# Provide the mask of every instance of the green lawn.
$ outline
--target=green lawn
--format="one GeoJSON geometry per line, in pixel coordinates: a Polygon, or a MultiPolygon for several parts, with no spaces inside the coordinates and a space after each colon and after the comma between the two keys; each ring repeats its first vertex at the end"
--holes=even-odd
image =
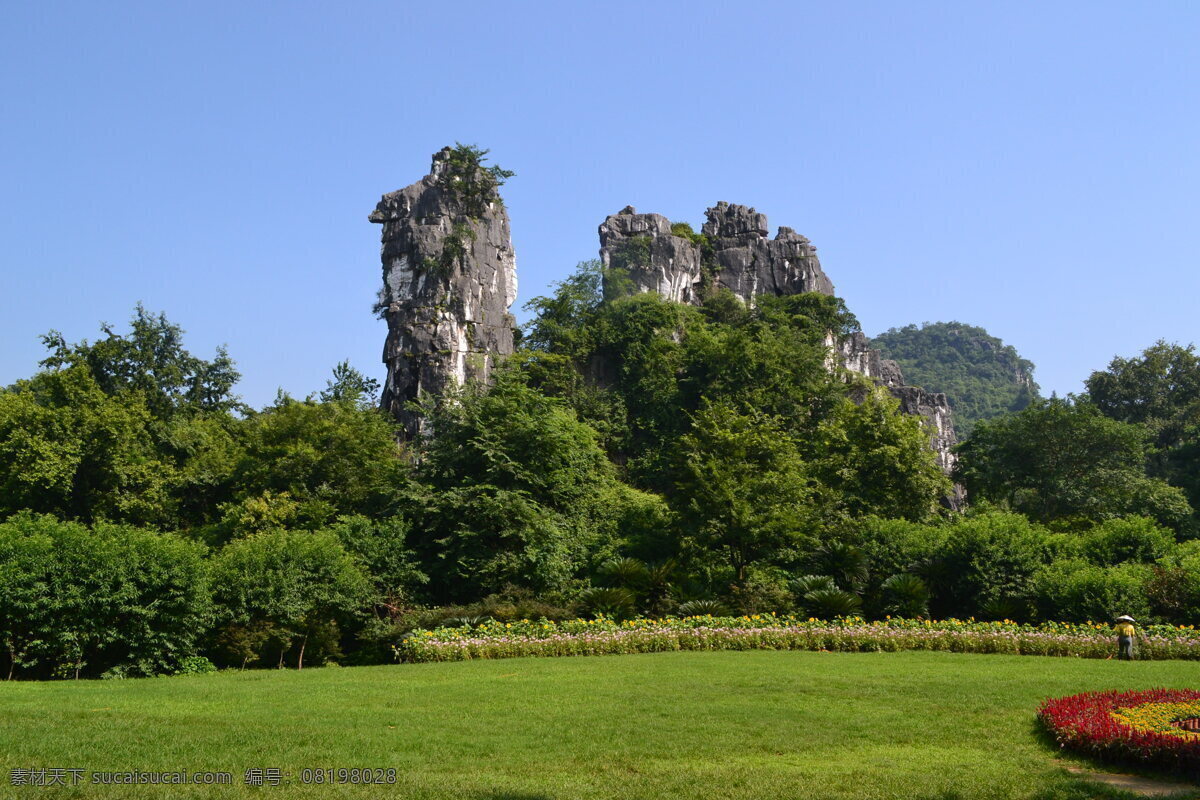
{"type": "Polygon", "coordinates": [[[1110,797],[1064,771],[1057,753],[1036,734],[1034,708],[1043,697],[1094,689],[1200,686],[1200,666],[1185,662],[1128,662],[920,652],[865,654],[753,651],[668,653],[594,658],[534,659],[292,671],[264,671],[146,680],[0,684],[0,797],[413,797],[510,800],[644,798],[1057,798],[1110,797]],[[9,786],[13,767],[72,767],[93,770],[220,770],[234,773],[233,787],[79,787],[73,790],[9,786]],[[391,788],[298,786],[299,770],[308,767],[395,767],[398,782],[391,788]],[[278,767],[294,775],[290,786],[243,787],[244,769],[278,767]]]}

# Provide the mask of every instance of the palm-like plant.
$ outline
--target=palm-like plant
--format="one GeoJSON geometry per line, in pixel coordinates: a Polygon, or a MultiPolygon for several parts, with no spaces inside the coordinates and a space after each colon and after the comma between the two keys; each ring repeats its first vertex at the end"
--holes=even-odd
{"type": "Polygon", "coordinates": [[[790,581],[789,588],[796,597],[801,599],[810,592],[822,589],[837,589],[834,579],[825,575],[804,575],[790,581]]]}
{"type": "Polygon", "coordinates": [[[595,616],[602,615],[616,619],[625,619],[633,614],[635,603],[634,595],[626,588],[610,588],[594,587],[583,592],[580,597],[580,604],[585,612],[595,616]]]}
{"type": "Polygon", "coordinates": [[[1020,622],[1027,621],[1031,615],[1031,608],[1028,601],[1011,597],[998,597],[984,602],[979,609],[979,614],[982,619],[989,620],[1010,620],[1020,622]]]}
{"type": "Polygon", "coordinates": [[[928,616],[928,606],[930,595],[929,588],[921,577],[912,574],[903,573],[890,576],[881,586],[884,602],[884,611],[891,615],[910,618],[928,616]]]}
{"type": "Polygon", "coordinates": [[[648,581],[649,571],[646,564],[638,559],[630,557],[621,557],[608,560],[599,570],[609,584],[636,591],[642,589],[648,581]]]}
{"type": "Polygon", "coordinates": [[[804,603],[810,614],[821,619],[830,619],[849,616],[856,614],[861,610],[861,600],[857,595],[838,589],[823,588],[811,591],[804,595],[804,603]]]}
{"type": "Polygon", "coordinates": [[[724,616],[728,614],[728,609],[719,601],[707,599],[689,601],[682,604],[678,607],[677,612],[678,616],[683,617],[710,615],[716,617],[724,616]]]}
{"type": "Polygon", "coordinates": [[[824,574],[831,576],[839,587],[848,591],[858,592],[867,581],[869,572],[869,558],[860,548],[841,542],[827,542],[816,551],[816,561],[824,574]]]}

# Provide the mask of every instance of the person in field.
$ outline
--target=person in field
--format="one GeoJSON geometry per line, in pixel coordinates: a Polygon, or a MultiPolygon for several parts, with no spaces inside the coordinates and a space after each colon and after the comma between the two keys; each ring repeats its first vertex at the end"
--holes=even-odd
{"type": "Polygon", "coordinates": [[[1118,635],[1118,657],[1122,660],[1133,660],[1134,656],[1134,638],[1136,631],[1133,618],[1127,615],[1117,617],[1116,631],[1118,635]]]}

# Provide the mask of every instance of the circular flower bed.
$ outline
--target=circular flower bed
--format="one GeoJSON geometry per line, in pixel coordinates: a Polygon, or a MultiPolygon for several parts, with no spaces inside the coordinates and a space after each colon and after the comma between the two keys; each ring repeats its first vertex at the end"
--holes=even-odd
{"type": "Polygon", "coordinates": [[[1120,691],[1091,692],[1047,700],[1038,708],[1038,716],[1060,746],[1109,761],[1136,761],[1183,771],[1190,774],[1200,774],[1200,735],[1188,729],[1195,727],[1190,721],[1200,716],[1200,690],[1153,689],[1144,691],[1120,691]]]}

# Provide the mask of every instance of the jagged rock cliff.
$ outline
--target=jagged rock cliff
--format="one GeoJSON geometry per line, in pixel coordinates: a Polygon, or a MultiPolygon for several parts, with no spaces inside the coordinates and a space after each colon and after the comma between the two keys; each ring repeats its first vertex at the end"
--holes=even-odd
{"type": "MultiPolygon", "coordinates": [[[[685,226],[676,226],[659,214],[639,214],[632,206],[608,217],[600,227],[601,259],[605,268],[619,267],[626,272],[638,291],[654,291],[671,300],[698,305],[709,290],[728,289],[745,302],[752,303],[758,294],[787,295],[813,291],[833,296],[834,286],[822,269],[815,249],[807,238],[786,227],[780,227],[774,240],[768,238],[767,217],[752,208],[721,202],[708,210],[701,234],[695,234],[685,226]]],[[[949,474],[954,464],[953,446],[957,443],[950,408],[945,395],[906,385],[900,367],[893,361],[884,359],[863,334],[857,333],[837,341],[831,334],[827,343],[845,368],[873,379],[897,397],[904,413],[919,414],[926,424],[940,467],[949,474]]]]}
{"type": "Polygon", "coordinates": [[[508,311],[517,293],[516,270],[507,212],[495,192],[482,195],[467,193],[462,175],[457,174],[450,147],[434,154],[430,175],[403,189],[383,196],[368,220],[383,224],[381,255],[384,282],[378,307],[389,324],[383,358],[388,370],[381,402],[404,426],[409,437],[421,430],[421,418],[405,406],[423,395],[440,395],[448,386],[474,378],[486,380],[498,358],[513,353],[513,320],[508,311]]]}
{"type": "Polygon", "coordinates": [[[810,241],[789,228],[780,228],[775,240],[767,239],[767,217],[748,207],[721,203],[707,211],[707,220],[700,235],[674,235],[670,221],[658,214],[639,214],[631,206],[607,218],[600,227],[601,257],[605,267],[624,267],[639,291],[656,291],[669,300],[688,303],[698,302],[707,287],[727,288],[747,301],[760,294],[793,294],[811,291],[833,294],[833,286],[823,272],[810,241]]]}

